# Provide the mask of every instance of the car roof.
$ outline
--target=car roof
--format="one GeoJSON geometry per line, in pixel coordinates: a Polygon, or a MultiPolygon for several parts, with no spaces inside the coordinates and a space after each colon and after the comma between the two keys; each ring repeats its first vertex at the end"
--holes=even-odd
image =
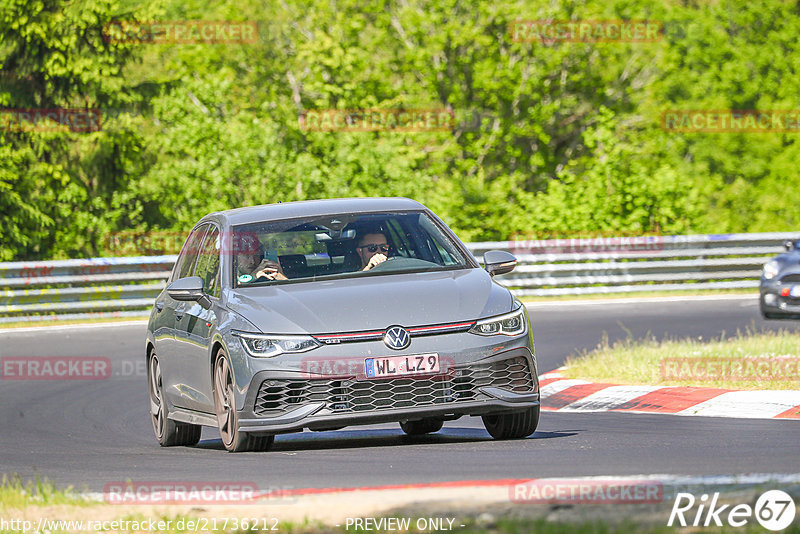
{"type": "Polygon", "coordinates": [[[348,213],[413,210],[423,210],[427,209],[424,205],[411,199],[398,197],[392,198],[370,197],[372,198],[352,198],[300,201],[245,207],[211,213],[202,218],[200,223],[213,220],[232,226],[271,220],[280,220],[300,217],[334,215],[348,213]]]}

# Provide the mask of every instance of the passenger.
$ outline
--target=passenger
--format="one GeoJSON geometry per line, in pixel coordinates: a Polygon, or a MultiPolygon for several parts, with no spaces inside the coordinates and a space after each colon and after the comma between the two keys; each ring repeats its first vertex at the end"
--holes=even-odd
{"type": "Polygon", "coordinates": [[[388,259],[389,246],[385,234],[378,232],[370,232],[359,238],[356,251],[361,261],[361,271],[367,271],[380,264],[388,259]]]}
{"type": "Polygon", "coordinates": [[[238,279],[240,283],[246,283],[252,281],[259,281],[259,279],[274,280],[284,280],[288,279],[283,273],[279,264],[271,260],[265,258],[259,253],[254,254],[244,253],[237,254],[238,279]]]}

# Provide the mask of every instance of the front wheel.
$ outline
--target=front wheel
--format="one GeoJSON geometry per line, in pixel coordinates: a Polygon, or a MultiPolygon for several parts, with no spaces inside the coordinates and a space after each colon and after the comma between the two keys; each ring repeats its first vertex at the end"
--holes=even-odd
{"type": "Polygon", "coordinates": [[[238,429],[238,420],[234,394],[233,379],[229,361],[223,349],[219,349],[214,366],[214,401],[219,429],[223,444],[229,452],[264,451],[268,449],[274,441],[274,436],[270,435],[264,436],[243,432],[238,429]]]}
{"type": "Polygon", "coordinates": [[[486,429],[493,438],[498,439],[517,439],[527,437],[534,433],[538,425],[540,413],[540,406],[536,406],[523,411],[504,414],[481,416],[486,429]]]}
{"type": "Polygon", "coordinates": [[[420,435],[437,432],[443,427],[443,420],[438,418],[426,418],[421,420],[411,421],[401,421],[400,424],[402,430],[409,435],[420,435]]]}
{"type": "Polygon", "coordinates": [[[187,446],[196,445],[200,439],[202,427],[198,425],[177,422],[169,418],[168,408],[164,399],[162,374],[160,365],[156,353],[152,352],[149,359],[148,374],[151,419],[157,440],[162,447],[173,446],[187,446]]]}

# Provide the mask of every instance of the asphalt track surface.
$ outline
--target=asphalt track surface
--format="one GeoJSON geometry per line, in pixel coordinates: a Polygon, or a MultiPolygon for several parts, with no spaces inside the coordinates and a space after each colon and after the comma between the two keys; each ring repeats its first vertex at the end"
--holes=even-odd
{"type": "MultiPolygon", "coordinates": [[[[155,440],[149,418],[146,378],[142,361],[145,324],[131,325],[12,332],[0,332],[0,356],[104,356],[112,360],[113,375],[106,380],[0,381],[0,474],[18,474],[27,479],[36,474],[77,490],[101,491],[107,483],[127,481],[201,481],[257,483],[259,489],[356,487],[463,480],[649,474],[700,475],[795,472],[799,463],[800,426],[799,422],[616,413],[543,413],[538,431],[530,439],[502,442],[492,441],[477,417],[448,422],[440,433],[419,438],[407,438],[395,423],[335,431],[278,436],[273,449],[265,453],[227,454],[215,429],[204,429],[200,445],[190,448],[160,448],[155,440]]],[[[741,298],[627,303],[554,303],[530,305],[541,374],[559,367],[568,355],[596,346],[604,334],[612,340],[632,336],[682,337],[689,336],[708,338],[746,328],[800,330],[800,321],[762,321],[754,296],[741,298]]]]}

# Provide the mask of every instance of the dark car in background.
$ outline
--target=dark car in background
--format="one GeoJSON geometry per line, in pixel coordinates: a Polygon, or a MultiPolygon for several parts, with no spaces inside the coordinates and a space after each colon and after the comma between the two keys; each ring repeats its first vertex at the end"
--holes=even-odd
{"type": "Polygon", "coordinates": [[[790,241],[783,243],[786,251],[767,262],[763,267],[760,286],[760,308],[762,316],[767,319],[790,318],[800,318],[800,240],[790,241]]]}
{"type": "Polygon", "coordinates": [[[331,430],[353,425],[398,422],[405,433],[413,435],[439,431],[444,422],[464,416],[480,416],[488,432],[496,439],[522,438],[533,434],[539,421],[539,389],[532,331],[525,307],[492,277],[512,270],[517,260],[505,251],[486,252],[483,269],[451,230],[426,207],[409,199],[364,198],[297,202],[242,208],[206,215],[189,233],[166,288],[156,299],[147,330],[146,349],[152,424],[161,446],[197,444],[202,425],[217,427],[228,451],[266,450],[277,434],[313,430],[331,430]],[[366,259],[381,253],[380,261],[366,259]]]}

